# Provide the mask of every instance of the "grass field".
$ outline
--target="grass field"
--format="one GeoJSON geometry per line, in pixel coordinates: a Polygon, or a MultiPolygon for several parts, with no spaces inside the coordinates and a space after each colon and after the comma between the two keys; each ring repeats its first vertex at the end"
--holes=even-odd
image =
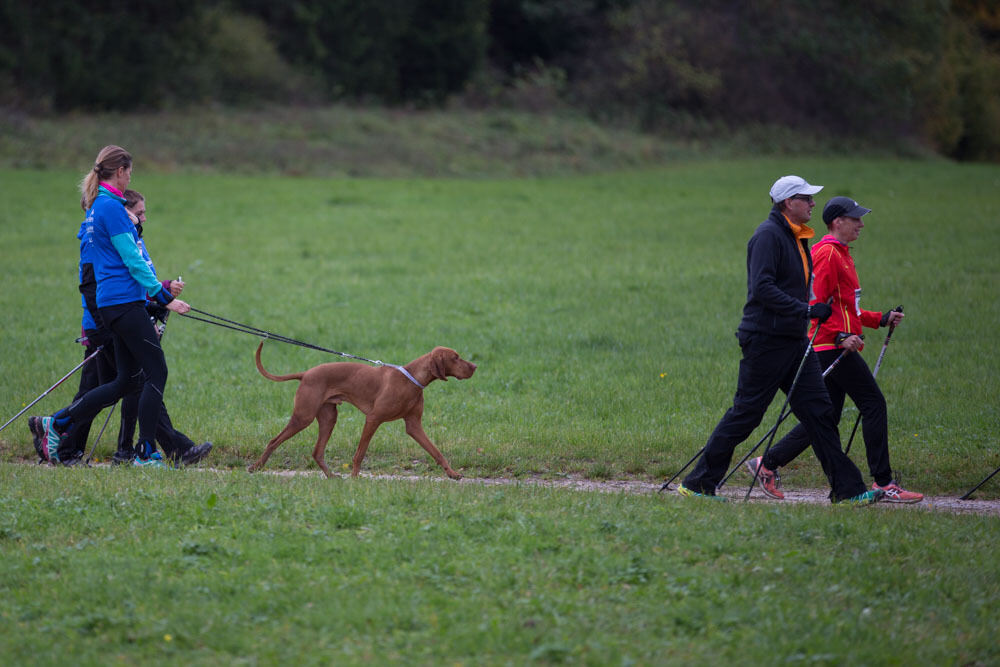
{"type": "MultiPolygon", "coordinates": [[[[34,456],[23,418],[0,434],[0,651],[12,664],[121,663],[345,664],[407,662],[422,664],[689,664],[693,662],[823,664],[995,664],[999,528],[996,519],[917,512],[778,505],[700,505],[669,495],[623,496],[516,487],[498,489],[452,484],[397,423],[383,426],[369,448],[365,471],[418,473],[437,481],[398,482],[247,475],[242,469],[286,423],[295,383],[268,383],[252,366],[257,338],[173,316],[164,343],[170,366],[166,403],[179,429],[217,444],[208,463],[218,472],[48,468],[19,465],[34,456]]],[[[934,494],[960,494],[999,464],[997,357],[1000,171],[996,166],[870,159],[707,159],[636,171],[518,179],[351,179],[146,170],[138,153],[133,185],[148,197],[147,242],[162,277],[185,277],[185,299],[202,310],[352,354],[401,364],[443,343],[480,365],[473,379],[431,384],[426,393],[425,429],[457,470],[469,475],[663,479],[696,452],[731,400],[738,358],[734,332],[745,292],[744,242],[768,210],[767,189],[778,175],[796,173],[874,209],[855,248],[867,308],[906,308],[879,376],[889,404],[893,463],[908,487],[934,494]]],[[[1,405],[5,421],[79,361],[75,185],[83,169],[0,170],[6,207],[0,217],[1,405]]],[[[329,355],[270,342],[262,355],[267,369],[282,374],[332,360],[329,355]]],[[[345,406],[326,456],[341,471],[353,454],[363,419],[345,406]]],[[[278,449],[267,469],[310,470],[314,426],[278,449]]],[[[811,455],[789,467],[786,486],[821,487],[821,472],[811,455]]],[[[76,387],[71,379],[30,412],[41,415],[68,403],[76,387]]],[[[863,355],[873,364],[885,332],[874,331],[863,355]]],[[[851,453],[864,471],[863,447],[856,442],[851,453]]],[[[97,450],[108,457],[116,427],[97,450]]],[[[978,497],[1000,497],[996,482],[978,497]]],[[[777,418],[775,404],[758,436],[777,418]]]]}

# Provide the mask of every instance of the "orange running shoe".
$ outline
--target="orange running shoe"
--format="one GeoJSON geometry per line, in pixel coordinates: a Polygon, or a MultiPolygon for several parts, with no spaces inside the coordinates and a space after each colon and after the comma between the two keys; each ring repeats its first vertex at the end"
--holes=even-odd
{"type": "Polygon", "coordinates": [[[905,503],[907,504],[921,502],[924,498],[923,494],[906,490],[901,487],[894,481],[890,481],[886,486],[880,486],[876,483],[873,483],[872,490],[880,490],[884,492],[883,502],[898,503],[905,503]]]}
{"type": "Polygon", "coordinates": [[[760,483],[762,491],[766,496],[774,499],[783,500],[784,495],[780,488],[780,477],[776,471],[771,471],[762,465],[762,457],[757,457],[746,462],[751,475],[756,475],[760,483]]]}

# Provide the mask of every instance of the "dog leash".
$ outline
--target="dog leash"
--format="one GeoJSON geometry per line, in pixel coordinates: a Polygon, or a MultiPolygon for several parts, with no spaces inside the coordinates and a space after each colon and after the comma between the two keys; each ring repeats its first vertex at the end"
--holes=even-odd
{"type": "Polygon", "coordinates": [[[260,337],[340,356],[370,363],[378,367],[386,366],[396,369],[420,389],[425,389],[424,385],[419,382],[402,366],[338,351],[288,337],[242,323],[237,322],[208,312],[191,307],[189,312],[194,312],[207,317],[198,317],[185,313],[181,314],[183,317],[260,337]]]}

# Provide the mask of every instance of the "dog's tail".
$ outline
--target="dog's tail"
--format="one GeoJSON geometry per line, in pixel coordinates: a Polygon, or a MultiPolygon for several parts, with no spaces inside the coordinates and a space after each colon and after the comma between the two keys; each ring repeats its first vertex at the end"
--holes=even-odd
{"type": "Polygon", "coordinates": [[[304,373],[299,373],[284,375],[274,375],[265,370],[261,361],[261,351],[264,343],[263,339],[257,348],[255,357],[256,361],[256,366],[259,372],[266,378],[273,381],[279,382],[291,380],[299,380],[303,377],[304,373]]]}

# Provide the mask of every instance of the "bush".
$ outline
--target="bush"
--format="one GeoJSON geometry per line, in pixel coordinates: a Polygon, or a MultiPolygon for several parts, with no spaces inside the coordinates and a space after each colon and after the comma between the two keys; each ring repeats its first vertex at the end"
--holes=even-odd
{"type": "Polygon", "coordinates": [[[232,104],[245,105],[266,101],[315,101],[318,97],[307,78],[297,72],[284,60],[268,37],[266,25],[258,18],[223,10],[215,10],[207,16],[208,51],[200,66],[208,97],[213,100],[232,104]]]}

